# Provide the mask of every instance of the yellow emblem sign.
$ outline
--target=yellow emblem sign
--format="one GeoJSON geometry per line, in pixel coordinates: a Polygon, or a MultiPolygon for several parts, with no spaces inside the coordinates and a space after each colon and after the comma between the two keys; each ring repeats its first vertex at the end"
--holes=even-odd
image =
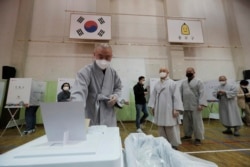
{"type": "Polygon", "coordinates": [[[185,23],[183,23],[181,27],[181,34],[184,35],[190,35],[190,33],[189,26],[185,23]]]}

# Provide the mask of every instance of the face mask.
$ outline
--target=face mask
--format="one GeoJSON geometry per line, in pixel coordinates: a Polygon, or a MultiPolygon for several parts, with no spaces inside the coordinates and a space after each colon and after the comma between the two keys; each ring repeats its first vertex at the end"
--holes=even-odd
{"type": "Polygon", "coordinates": [[[222,85],[222,86],[226,84],[226,81],[220,81],[220,85],[222,85]]]}
{"type": "Polygon", "coordinates": [[[141,84],[144,85],[145,83],[145,81],[142,81],[141,84]]]}
{"type": "Polygon", "coordinates": [[[64,92],[65,91],[68,91],[69,89],[69,87],[63,87],[64,92]]]}
{"type": "Polygon", "coordinates": [[[103,70],[107,68],[108,66],[109,68],[110,62],[106,60],[102,60],[98,59],[97,61],[96,59],[96,64],[103,70]]]}
{"type": "Polygon", "coordinates": [[[167,73],[165,72],[160,72],[159,74],[160,78],[165,78],[167,75],[167,73]]]}
{"type": "Polygon", "coordinates": [[[247,86],[240,86],[243,88],[247,88],[247,86]]]}
{"type": "Polygon", "coordinates": [[[190,78],[193,77],[193,73],[186,73],[186,77],[190,78]]]}

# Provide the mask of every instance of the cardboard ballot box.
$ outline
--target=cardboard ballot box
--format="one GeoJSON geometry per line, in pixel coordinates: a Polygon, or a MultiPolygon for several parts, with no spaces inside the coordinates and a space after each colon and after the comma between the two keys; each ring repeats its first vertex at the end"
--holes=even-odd
{"type": "Polygon", "coordinates": [[[50,143],[48,141],[46,135],[45,135],[30,142],[8,152],[0,155],[0,167],[8,167],[6,166],[16,167],[20,166],[25,167],[70,167],[78,167],[82,166],[91,167],[123,167],[124,163],[123,158],[121,140],[119,133],[119,127],[94,126],[88,128],[87,136],[86,140],[82,141],[65,144],[61,143],[62,144],[50,143]]]}

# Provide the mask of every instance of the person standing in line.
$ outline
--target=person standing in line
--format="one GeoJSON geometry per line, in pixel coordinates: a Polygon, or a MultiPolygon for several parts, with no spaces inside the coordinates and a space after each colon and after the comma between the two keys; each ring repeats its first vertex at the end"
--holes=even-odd
{"type": "Polygon", "coordinates": [[[71,96],[70,88],[70,84],[66,82],[61,85],[61,90],[62,90],[57,96],[57,101],[60,102],[65,102],[70,101],[70,94],[71,96]]]}
{"type": "Polygon", "coordinates": [[[147,108],[145,95],[147,95],[148,94],[147,89],[144,89],[145,78],[144,76],[140,76],[138,79],[138,82],[133,88],[135,98],[136,116],[136,126],[137,130],[135,130],[139,133],[141,133],[143,132],[141,128],[142,128],[142,125],[145,121],[148,116],[148,112],[147,108]],[[141,110],[143,112],[143,116],[141,118],[140,114],[141,110]]]}
{"type": "Polygon", "coordinates": [[[150,97],[148,106],[151,108],[152,113],[154,116],[155,123],[158,125],[158,130],[159,136],[161,136],[167,139],[167,141],[171,144],[174,149],[178,149],[178,147],[181,143],[180,136],[180,130],[179,125],[181,122],[179,116],[179,112],[184,110],[183,109],[183,105],[181,97],[180,92],[177,86],[177,83],[168,77],[169,73],[168,69],[166,68],[160,68],[159,73],[160,77],[160,81],[156,83],[151,96],[150,97]]]}
{"type": "Polygon", "coordinates": [[[219,101],[219,115],[221,123],[226,127],[226,130],[225,130],[221,133],[226,134],[232,134],[235,136],[240,136],[239,130],[243,123],[242,122],[239,110],[238,109],[236,98],[237,98],[237,87],[235,84],[231,84],[227,83],[227,79],[226,76],[220,76],[219,79],[220,84],[215,90],[213,93],[213,94],[219,101]],[[234,134],[231,129],[231,128],[234,128],[234,134]]]}
{"type": "Polygon", "coordinates": [[[26,127],[24,131],[23,132],[24,135],[30,134],[35,132],[36,118],[36,113],[39,107],[39,105],[28,105],[30,106],[26,106],[25,109],[25,117],[26,127]]]}
{"type": "Polygon", "coordinates": [[[245,115],[242,119],[242,120],[245,124],[246,126],[250,126],[250,92],[248,86],[249,82],[246,80],[241,80],[240,83],[240,85],[238,89],[237,99],[238,105],[242,111],[245,115]]]}
{"type": "Polygon", "coordinates": [[[204,138],[204,126],[202,116],[202,112],[203,108],[207,106],[207,100],[205,95],[204,86],[203,82],[200,80],[195,78],[195,72],[194,68],[190,67],[189,66],[186,70],[186,75],[187,79],[183,81],[180,87],[181,94],[184,107],[183,117],[183,121],[184,137],[180,138],[183,140],[188,140],[192,139],[193,134],[195,139],[194,144],[197,145],[201,145],[201,140],[205,139],[204,138]]]}
{"type": "Polygon", "coordinates": [[[25,110],[25,118],[26,126],[24,131],[23,132],[24,135],[30,134],[35,132],[36,130],[35,131],[36,121],[36,114],[39,107],[39,104],[40,100],[44,98],[44,94],[43,93],[39,93],[39,96],[34,96],[33,94],[30,98],[30,103],[28,104],[24,104],[25,110]]]}
{"type": "Polygon", "coordinates": [[[113,55],[111,46],[106,43],[101,43],[95,47],[93,56],[94,58],[94,62],[88,65],[83,68],[77,73],[74,85],[71,92],[71,97],[72,101],[81,101],[85,102],[84,106],[85,116],[90,119],[90,125],[105,125],[109,127],[116,127],[117,123],[116,114],[114,110],[114,106],[117,102],[121,95],[122,86],[120,78],[117,73],[114,69],[110,67],[110,63],[113,55]]]}

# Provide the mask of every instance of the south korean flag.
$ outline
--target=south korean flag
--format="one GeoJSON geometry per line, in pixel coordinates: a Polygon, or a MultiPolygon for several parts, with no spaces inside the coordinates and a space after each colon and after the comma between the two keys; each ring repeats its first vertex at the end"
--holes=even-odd
{"type": "Polygon", "coordinates": [[[111,16],[105,16],[89,15],[85,15],[73,14],[71,15],[70,34],[70,38],[81,39],[86,39],[105,40],[110,40],[111,38],[111,16]]]}

